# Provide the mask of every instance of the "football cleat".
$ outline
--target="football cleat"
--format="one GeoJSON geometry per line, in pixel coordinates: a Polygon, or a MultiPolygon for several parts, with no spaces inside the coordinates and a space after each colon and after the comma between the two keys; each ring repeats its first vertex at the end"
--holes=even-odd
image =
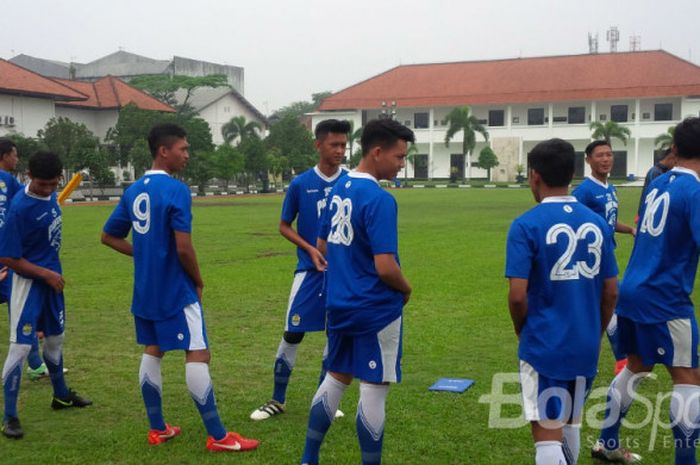
{"type": "Polygon", "coordinates": [[[208,437],[206,446],[208,450],[219,452],[242,452],[256,449],[259,445],[259,440],[245,438],[234,432],[227,432],[225,437],[219,440],[215,440],[212,436],[208,437]]]}
{"type": "Polygon", "coordinates": [[[30,368],[32,367],[27,367],[27,371],[28,377],[31,381],[35,381],[41,378],[49,375],[48,369],[45,363],[43,363],[35,369],[30,368]]]}
{"type": "Polygon", "coordinates": [[[629,359],[625,358],[620,360],[616,361],[615,365],[615,369],[614,372],[616,376],[626,367],[628,360],[629,359]]]}
{"type": "Polygon", "coordinates": [[[2,430],[3,435],[9,438],[14,439],[21,439],[24,435],[19,419],[16,417],[9,417],[7,420],[3,421],[2,430]]]}
{"type": "Polygon", "coordinates": [[[267,402],[251,413],[250,418],[256,421],[264,420],[274,416],[279,415],[285,412],[285,405],[273,399],[267,402]]]}
{"type": "Polygon", "coordinates": [[[344,412],[343,412],[339,409],[337,409],[335,413],[335,419],[341,418],[345,416],[344,412]]]}
{"type": "Polygon", "coordinates": [[[642,458],[639,454],[633,453],[624,448],[620,447],[612,450],[606,449],[601,441],[599,441],[592,447],[591,456],[596,459],[603,461],[617,463],[630,464],[641,463],[642,458]]]}
{"type": "Polygon", "coordinates": [[[75,407],[78,408],[82,408],[87,406],[92,405],[92,401],[78,396],[76,392],[71,389],[68,396],[60,398],[54,396],[51,405],[52,409],[58,410],[75,407]]]}
{"type": "Polygon", "coordinates": [[[156,445],[161,444],[177,436],[181,433],[181,428],[177,426],[172,426],[166,423],[166,427],[163,431],[153,429],[149,431],[148,436],[148,443],[151,445],[156,445]]]}

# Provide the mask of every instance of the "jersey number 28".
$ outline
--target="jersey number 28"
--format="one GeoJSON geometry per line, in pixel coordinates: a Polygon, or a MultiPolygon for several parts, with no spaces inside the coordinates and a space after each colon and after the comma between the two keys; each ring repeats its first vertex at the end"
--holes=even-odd
{"type": "Polygon", "coordinates": [[[599,274],[602,254],[601,250],[603,241],[603,237],[599,228],[594,223],[583,223],[576,231],[569,225],[564,223],[560,223],[552,226],[548,231],[546,237],[546,244],[550,245],[558,243],[559,237],[563,235],[566,242],[566,249],[553,266],[549,276],[552,281],[575,280],[581,277],[592,279],[599,274]],[[589,265],[586,261],[577,261],[572,263],[573,258],[579,241],[587,241],[588,235],[592,235],[592,242],[587,242],[588,253],[593,256],[593,264],[589,265]]]}
{"type": "Polygon", "coordinates": [[[335,194],[331,200],[330,211],[336,210],[331,219],[331,223],[330,232],[328,238],[328,242],[341,245],[350,246],[354,237],[354,232],[351,221],[352,209],[352,202],[350,198],[343,199],[335,194]]]}

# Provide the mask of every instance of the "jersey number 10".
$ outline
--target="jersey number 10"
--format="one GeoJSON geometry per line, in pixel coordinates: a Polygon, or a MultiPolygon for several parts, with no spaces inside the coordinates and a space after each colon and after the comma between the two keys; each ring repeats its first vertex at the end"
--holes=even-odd
{"type": "Polygon", "coordinates": [[[601,251],[603,241],[603,237],[599,228],[592,223],[584,223],[575,231],[570,225],[563,223],[553,225],[546,233],[546,245],[558,244],[559,236],[563,235],[566,241],[566,248],[564,252],[555,263],[550,273],[550,279],[554,281],[575,280],[581,277],[592,279],[599,274],[602,254],[601,251]],[[588,253],[593,256],[594,262],[590,267],[586,261],[580,261],[572,262],[579,241],[586,241],[589,234],[592,235],[593,240],[587,244],[588,253]]]}
{"type": "Polygon", "coordinates": [[[654,237],[658,236],[663,232],[668,214],[670,202],[670,196],[669,192],[666,192],[657,198],[658,190],[656,187],[645,197],[645,204],[646,208],[640,226],[640,233],[647,233],[654,237]],[[655,216],[661,207],[661,217],[656,225],[654,222],[655,216]]]}

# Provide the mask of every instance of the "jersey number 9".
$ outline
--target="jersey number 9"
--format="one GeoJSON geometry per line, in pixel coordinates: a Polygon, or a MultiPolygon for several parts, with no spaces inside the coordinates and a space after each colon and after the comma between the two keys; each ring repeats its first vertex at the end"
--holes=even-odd
{"type": "Polygon", "coordinates": [[[140,234],[147,234],[150,228],[150,198],[147,192],[143,192],[136,197],[132,205],[133,214],[136,219],[132,223],[134,231],[140,234]]]}

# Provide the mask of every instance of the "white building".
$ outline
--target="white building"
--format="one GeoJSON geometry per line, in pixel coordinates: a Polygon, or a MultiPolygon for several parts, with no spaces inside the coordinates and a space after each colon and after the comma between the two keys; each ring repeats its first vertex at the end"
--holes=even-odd
{"type": "MultiPolygon", "coordinates": [[[[700,67],[664,51],[635,52],[528,58],[468,62],[402,65],[342,90],[324,100],[318,112],[312,115],[313,127],[322,119],[331,117],[352,120],[357,128],[384,111],[391,112],[395,102],[395,118],[415,131],[419,153],[414,164],[408,167],[408,175],[417,178],[448,178],[452,166],[461,174],[471,170],[471,177],[486,177],[486,171],[470,166],[461,154],[461,132],[445,147],[446,115],[455,107],[469,105],[474,113],[487,127],[491,144],[501,164],[491,172],[494,180],[513,180],[518,164],[526,164],[527,154],[539,141],[554,137],[570,141],[578,151],[577,176],[584,175],[583,149],[591,140],[590,121],[615,121],[631,130],[631,137],[626,146],[613,139],[616,158],[613,176],[642,175],[653,165],[655,153],[654,139],[685,117],[700,115],[700,67]]],[[[477,134],[478,144],[471,157],[472,166],[477,161],[479,152],[485,144],[477,134]]]]}

